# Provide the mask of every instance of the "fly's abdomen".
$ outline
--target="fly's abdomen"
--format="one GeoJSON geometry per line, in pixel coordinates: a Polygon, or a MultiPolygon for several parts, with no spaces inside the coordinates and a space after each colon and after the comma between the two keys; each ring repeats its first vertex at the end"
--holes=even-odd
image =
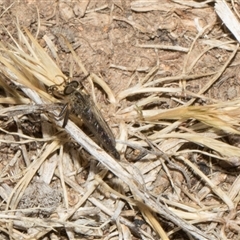
{"type": "Polygon", "coordinates": [[[112,132],[103,118],[101,113],[95,105],[89,96],[78,90],[73,87],[76,84],[73,84],[65,88],[65,92],[68,96],[69,101],[69,105],[72,113],[82,119],[84,124],[92,133],[96,138],[101,145],[114,157],[120,160],[120,156],[115,147],[116,143],[115,142],[114,136],[112,132]]]}

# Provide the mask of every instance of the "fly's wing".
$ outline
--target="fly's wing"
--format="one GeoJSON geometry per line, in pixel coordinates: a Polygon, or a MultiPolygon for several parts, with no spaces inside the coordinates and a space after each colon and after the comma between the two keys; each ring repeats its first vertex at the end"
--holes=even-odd
{"type": "Polygon", "coordinates": [[[74,96],[74,101],[71,103],[73,104],[72,109],[75,114],[80,116],[85,124],[107,151],[109,151],[112,155],[118,159],[120,158],[119,154],[116,149],[115,146],[116,144],[114,136],[112,132],[107,124],[104,119],[101,113],[89,96],[85,94],[79,90],[77,92],[77,90],[72,93],[74,96]]]}

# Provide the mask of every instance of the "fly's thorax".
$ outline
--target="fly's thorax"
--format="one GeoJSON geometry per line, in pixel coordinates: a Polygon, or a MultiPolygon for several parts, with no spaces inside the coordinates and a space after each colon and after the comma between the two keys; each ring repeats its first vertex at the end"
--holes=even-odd
{"type": "Polygon", "coordinates": [[[81,118],[84,124],[93,134],[101,145],[107,150],[111,153],[111,155],[119,159],[119,154],[115,148],[116,142],[115,144],[115,139],[111,130],[108,126],[103,117],[101,113],[92,100],[90,96],[80,89],[79,88],[79,83],[75,82],[70,82],[66,87],[64,91],[64,95],[65,95],[68,101],[68,105],[70,109],[70,112],[77,116],[81,118]]]}

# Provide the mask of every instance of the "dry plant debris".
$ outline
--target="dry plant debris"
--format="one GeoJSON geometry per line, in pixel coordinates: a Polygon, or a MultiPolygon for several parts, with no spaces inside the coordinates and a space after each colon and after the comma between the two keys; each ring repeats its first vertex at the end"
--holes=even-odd
{"type": "Polygon", "coordinates": [[[238,1],[181,1],[177,0],[131,1],[56,1],[1,2],[0,81],[0,183],[1,213],[0,239],[172,239],[176,240],[195,239],[240,239],[239,204],[240,179],[238,175],[240,163],[240,129],[239,36],[240,7],[238,1]],[[63,119],[58,117],[66,103],[66,99],[62,99],[47,90],[54,84],[61,93],[67,81],[80,80],[88,76],[82,83],[108,123],[116,138],[117,146],[121,159],[117,161],[104,151],[78,117],[72,115],[63,129],[63,119]],[[234,25],[229,20],[234,19],[234,25]]]}

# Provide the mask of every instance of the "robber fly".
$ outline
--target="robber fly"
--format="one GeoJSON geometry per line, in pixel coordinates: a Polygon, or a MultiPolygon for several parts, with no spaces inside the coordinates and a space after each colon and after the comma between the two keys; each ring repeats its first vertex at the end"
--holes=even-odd
{"type": "Polygon", "coordinates": [[[79,82],[75,81],[71,81],[73,82],[68,83],[65,88],[63,93],[66,98],[67,102],[65,106],[62,111],[66,112],[63,125],[64,127],[67,123],[69,113],[71,113],[78,117],[80,117],[85,125],[92,133],[96,137],[99,142],[111,155],[117,159],[120,159],[120,156],[118,152],[115,147],[116,143],[112,132],[107,124],[104,119],[102,115],[89,95],[88,95],[81,90],[79,86],[79,82]]]}

